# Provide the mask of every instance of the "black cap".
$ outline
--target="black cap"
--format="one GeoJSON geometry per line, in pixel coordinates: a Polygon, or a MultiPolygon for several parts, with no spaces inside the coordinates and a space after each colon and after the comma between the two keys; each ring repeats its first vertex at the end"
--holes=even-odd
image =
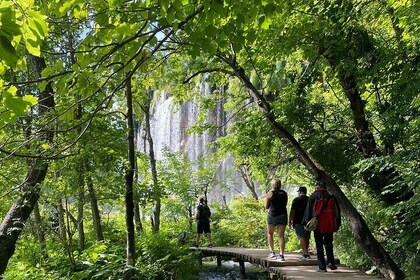
{"type": "Polygon", "coordinates": [[[301,187],[299,187],[298,192],[302,192],[306,194],[307,192],[307,188],[303,186],[301,187]]]}

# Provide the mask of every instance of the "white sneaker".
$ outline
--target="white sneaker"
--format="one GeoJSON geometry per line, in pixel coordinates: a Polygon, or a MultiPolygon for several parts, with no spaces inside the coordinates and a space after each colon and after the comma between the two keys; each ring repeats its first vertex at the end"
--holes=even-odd
{"type": "Polygon", "coordinates": [[[275,252],[270,252],[269,256],[267,257],[270,258],[276,259],[276,255],[275,252]]]}
{"type": "Polygon", "coordinates": [[[309,254],[307,255],[303,255],[298,258],[301,260],[306,260],[310,259],[310,255],[309,254]]]}

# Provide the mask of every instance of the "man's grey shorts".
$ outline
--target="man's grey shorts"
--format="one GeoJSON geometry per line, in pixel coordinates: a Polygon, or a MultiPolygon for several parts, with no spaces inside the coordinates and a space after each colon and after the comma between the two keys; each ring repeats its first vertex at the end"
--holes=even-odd
{"type": "Polygon", "coordinates": [[[311,232],[309,231],[305,231],[304,229],[304,225],[302,224],[294,224],[294,228],[295,232],[299,238],[303,238],[310,239],[310,236],[311,232]]]}
{"type": "Polygon", "coordinates": [[[272,225],[287,225],[287,220],[288,222],[287,215],[288,214],[282,214],[278,216],[271,216],[269,213],[267,216],[267,224],[272,225]]]}

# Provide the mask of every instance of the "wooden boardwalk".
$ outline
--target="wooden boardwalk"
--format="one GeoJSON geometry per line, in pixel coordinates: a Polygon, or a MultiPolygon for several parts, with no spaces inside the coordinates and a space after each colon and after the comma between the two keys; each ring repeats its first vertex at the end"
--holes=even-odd
{"type": "Polygon", "coordinates": [[[316,256],[312,255],[310,260],[299,260],[300,254],[292,253],[285,253],[285,261],[282,261],[268,258],[268,250],[260,249],[239,248],[221,247],[198,247],[200,248],[191,247],[191,250],[200,251],[200,257],[212,256],[216,256],[217,260],[217,264],[220,268],[222,258],[230,258],[239,263],[242,276],[245,277],[245,267],[244,263],[248,262],[257,266],[267,271],[271,279],[294,280],[311,279],[315,280],[322,279],[378,279],[377,277],[368,275],[360,271],[354,270],[342,265],[338,265],[338,269],[333,271],[329,270],[327,273],[323,272],[316,272],[317,264],[316,256]]]}

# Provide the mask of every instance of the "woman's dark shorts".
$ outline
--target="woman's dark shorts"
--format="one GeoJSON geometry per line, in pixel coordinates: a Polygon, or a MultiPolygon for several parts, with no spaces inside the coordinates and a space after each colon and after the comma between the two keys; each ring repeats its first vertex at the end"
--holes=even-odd
{"type": "Polygon", "coordinates": [[[302,224],[294,224],[294,229],[296,234],[299,238],[303,238],[310,239],[310,236],[311,232],[309,231],[305,231],[304,229],[304,225],[302,224]]]}
{"type": "Polygon", "coordinates": [[[197,223],[197,234],[208,233],[210,233],[210,221],[208,220],[198,220],[197,223]]]}
{"type": "Polygon", "coordinates": [[[287,215],[286,213],[278,216],[271,216],[269,213],[267,216],[267,224],[272,225],[287,225],[287,220],[288,222],[287,215]]]}

